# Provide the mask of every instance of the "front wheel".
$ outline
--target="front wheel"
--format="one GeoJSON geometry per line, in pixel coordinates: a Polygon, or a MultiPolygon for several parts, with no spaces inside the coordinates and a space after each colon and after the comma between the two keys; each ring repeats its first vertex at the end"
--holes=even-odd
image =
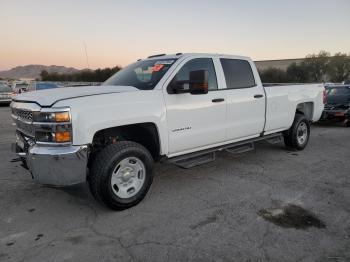
{"type": "Polygon", "coordinates": [[[284,135],[284,139],[285,145],[289,148],[291,148],[297,150],[303,150],[306,146],[308,142],[310,134],[310,126],[309,122],[304,115],[298,114],[296,114],[294,121],[290,129],[283,134],[284,135]]]}
{"type": "Polygon", "coordinates": [[[122,141],[111,145],[106,146],[102,151],[98,153],[92,163],[91,171],[89,177],[89,183],[90,189],[94,197],[112,209],[119,210],[131,207],[139,203],[146,195],[153,180],[153,160],[151,155],[148,150],[138,143],[127,141],[122,141]]]}

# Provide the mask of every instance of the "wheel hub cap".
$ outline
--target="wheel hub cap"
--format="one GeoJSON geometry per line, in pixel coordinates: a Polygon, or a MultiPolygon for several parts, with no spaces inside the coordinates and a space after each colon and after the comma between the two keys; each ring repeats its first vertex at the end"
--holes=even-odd
{"type": "Polygon", "coordinates": [[[134,157],[129,157],[124,159],[117,163],[113,171],[111,178],[111,184],[113,191],[118,197],[123,198],[129,198],[135,195],[139,192],[143,185],[145,181],[145,174],[146,170],[145,166],[142,161],[138,158],[134,157]]]}
{"type": "Polygon", "coordinates": [[[306,123],[302,122],[298,127],[297,132],[297,139],[299,144],[302,145],[307,141],[308,133],[308,129],[306,123]]]}

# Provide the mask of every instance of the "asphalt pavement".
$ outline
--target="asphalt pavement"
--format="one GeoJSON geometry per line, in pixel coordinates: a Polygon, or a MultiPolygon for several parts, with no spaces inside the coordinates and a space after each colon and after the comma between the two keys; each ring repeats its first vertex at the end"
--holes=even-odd
{"type": "Polygon", "coordinates": [[[221,152],[216,161],[190,169],[182,169],[169,164],[156,164],[155,179],[147,196],[140,204],[130,209],[117,212],[109,210],[94,200],[85,184],[64,189],[50,188],[34,183],[27,170],[21,167],[19,162],[10,162],[16,156],[9,150],[14,138],[14,131],[8,107],[0,107],[0,261],[153,261],[350,261],[350,129],[339,125],[312,125],[310,143],[304,151],[297,152],[286,150],[282,143],[271,145],[265,142],[258,143],[256,150],[238,155],[221,152]],[[300,210],[312,215],[312,219],[298,211],[300,210]]]}

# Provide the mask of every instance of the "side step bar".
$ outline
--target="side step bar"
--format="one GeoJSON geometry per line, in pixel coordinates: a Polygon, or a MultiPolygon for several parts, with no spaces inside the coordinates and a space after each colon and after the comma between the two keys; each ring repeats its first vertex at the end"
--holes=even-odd
{"type": "Polygon", "coordinates": [[[234,154],[238,154],[243,153],[254,150],[254,143],[252,142],[250,142],[245,144],[233,146],[225,149],[227,152],[234,154]]]}
{"type": "Polygon", "coordinates": [[[216,158],[216,152],[224,150],[230,153],[234,154],[238,154],[254,150],[254,142],[260,141],[264,140],[271,144],[275,144],[282,141],[282,137],[281,133],[276,133],[278,134],[273,134],[255,138],[244,141],[234,143],[217,147],[204,150],[188,154],[167,159],[167,162],[171,163],[185,169],[191,168],[202,164],[214,161],[216,158]]]}

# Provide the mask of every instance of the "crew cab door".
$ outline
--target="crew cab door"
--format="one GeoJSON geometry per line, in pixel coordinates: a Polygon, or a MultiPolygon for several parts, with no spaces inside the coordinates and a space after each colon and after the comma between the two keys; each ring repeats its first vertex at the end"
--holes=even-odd
{"type": "Polygon", "coordinates": [[[220,62],[224,76],[226,85],[227,105],[227,132],[226,136],[228,141],[237,140],[235,141],[256,137],[263,131],[265,122],[265,94],[264,89],[259,80],[258,72],[252,62],[247,60],[242,59],[220,58],[220,62]]]}
{"type": "Polygon", "coordinates": [[[226,102],[224,92],[219,91],[215,68],[212,58],[187,58],[178,66],[164,90],[167,114],[168,138],[168,147],[169,155],[173,155],[195,151],[201,148],[225,141],[226,102]],[[189,81],[191,72],[197,72],[201,70],[206,70],[208,78],[208,92],[205,94],[192,94],[188,92],[189,86],[186,82],[189,81]],[[184,93],[180,92],[174,92],[172,82],[184,82],[184,93]]]}

